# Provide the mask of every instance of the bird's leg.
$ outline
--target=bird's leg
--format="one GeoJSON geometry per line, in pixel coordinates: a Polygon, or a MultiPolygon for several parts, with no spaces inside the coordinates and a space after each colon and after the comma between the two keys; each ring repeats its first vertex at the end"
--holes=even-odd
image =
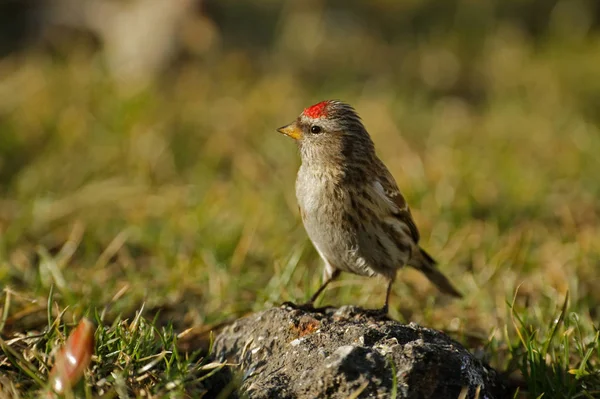
{"type": "Polygon", "coordinates": [[[308,303],[306,303],[312,305],[314,302],[324,290],[328,285],[330,282],[337,278],[340,274],[340,270],[337,269],[333,271],[333,272],[330,277],[326,279],[318,290],[311,297],[308,303]]]}
{"type": "Polygon", "coordinates": [[[390,278],[389,277],[388,285],[386,293],[386,297],[384,306],[380,309],[380,312],[386,315],[387,315],[389,308],[389,302],[392,286],[394,282],[395,278],[395,276],[390,278]]]}
{"type": "Polygon", "coordinates": [[[318,290],[311,297],[309,301],[303,304],[295,304],[291,302],[286,302],[281,305],[283,306],[287,306],[292,308],[310,311],[315,310],[323,310],[324,308],[315,309],[313,303],[324,290],[328,284],[339,276],[341,272],[338,270],[334,270],[332,274],[328,277],[325,280],[318,290]]]}

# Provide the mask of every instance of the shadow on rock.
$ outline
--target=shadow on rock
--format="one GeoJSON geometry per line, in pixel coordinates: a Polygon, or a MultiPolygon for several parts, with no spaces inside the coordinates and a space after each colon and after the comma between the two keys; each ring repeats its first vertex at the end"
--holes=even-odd
{"type": "Polygon", "coordinates": [[[283,306],[257,313],[239,320],[225,328],[216,339],[213,355],[219,360],[237,363],[242,375],[242,392],[250,398],[304,398],[391,397],[393,390],[398,398],[486,398],[504,398],[508,394],[496,371],[480,362],[461,345],[441,332],[412,324],[406,325],[355,307],[330,308],[312,311],[283,306]]]}

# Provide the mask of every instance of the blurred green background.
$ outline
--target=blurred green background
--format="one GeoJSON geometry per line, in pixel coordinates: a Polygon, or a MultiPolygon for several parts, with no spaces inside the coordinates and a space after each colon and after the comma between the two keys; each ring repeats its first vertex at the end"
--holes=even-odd
{"type": "MultiPolygon", "coordinates": [[[[0,285],[15,292],[8,327],[24,331],[45,322],[45,299],[52,285],[60,305],[75,315],[109,305],[109,314],[132,314],[143,302],[150,316],[159,310],[179,328],[218,322],[285,301],[304,301],[319,284],[322,266],[302,227],[295,203],[294,178],[300,161],[293,142],[274,131],[312,104],[325,99],[339,99],[354,105],[410,204],[422,234],[423,244],[466,297],[458,302],[441,295],[417,272],[401,270],[391,300],[390,316],[450,331],[473,348],[497,342],[489,355],[496,367],[504,367],[514,334],[509,305],[514,299],[525,325],[542,328],[551,323],[569,291],[569,311],[581,324],[582,334],[593,341],[600,308],[600,2],[589,0],[318,1],[62,0],[54,2],[7,1],[0,17],[0,285]]],[[[328,290],[320,303],[379,307],[384,299],[381,280],[347,276],[328,290]]],[[[581,359],[576,357],[567,367],[576,367],[581,359]]]]}

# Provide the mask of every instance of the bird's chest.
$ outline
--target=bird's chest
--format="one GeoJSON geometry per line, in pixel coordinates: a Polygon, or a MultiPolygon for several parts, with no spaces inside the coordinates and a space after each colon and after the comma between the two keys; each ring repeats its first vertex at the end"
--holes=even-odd
{"type": "Polygon", "coordinates": [[[358,246],[357,239],[356,220],[352,206],[353,201],[351,197],[355,191],[351,186],[340,184],[340,180],[327,174],[316,171],[304,170],[300,168],[296,183],[296,192],[304,226],[308,235],[318,252],[327,264],[341,270],[366,275],[373,274],[358,246]]]}
{"type": "Polygon", "coordinates": [[[304,221],[319,220],[324,224],[328,224],[335,223],[346,209],[347,196],[345,192],[338,182],[338,177],[334,174],[319,170],[312,170],[301,167],[298,173],[296,184],[296,193],[298,204],[301,210],[304,221]]]}

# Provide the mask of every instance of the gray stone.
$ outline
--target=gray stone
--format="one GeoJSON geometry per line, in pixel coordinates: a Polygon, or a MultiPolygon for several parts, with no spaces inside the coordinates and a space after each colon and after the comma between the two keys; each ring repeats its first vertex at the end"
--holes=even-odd
{"type": "Polygon", "coordinates": [[[414,324],[404,325],[370,311],[348,306],[337,309],[330,308],[310,311],[283,306],[274,308],[240,319],[224,329],[216,339],[213,353],[217,360],[237,363],[241,373],[243,394],[250,398],[389,398],[395,389],[397,398],[416,398],[457,399],[465,389],[469,398],[475,398],[477,390],[480,399],[505,398],[507,393],[495,370],[483,364],[458,343],[443,333],[414,324]]]}

